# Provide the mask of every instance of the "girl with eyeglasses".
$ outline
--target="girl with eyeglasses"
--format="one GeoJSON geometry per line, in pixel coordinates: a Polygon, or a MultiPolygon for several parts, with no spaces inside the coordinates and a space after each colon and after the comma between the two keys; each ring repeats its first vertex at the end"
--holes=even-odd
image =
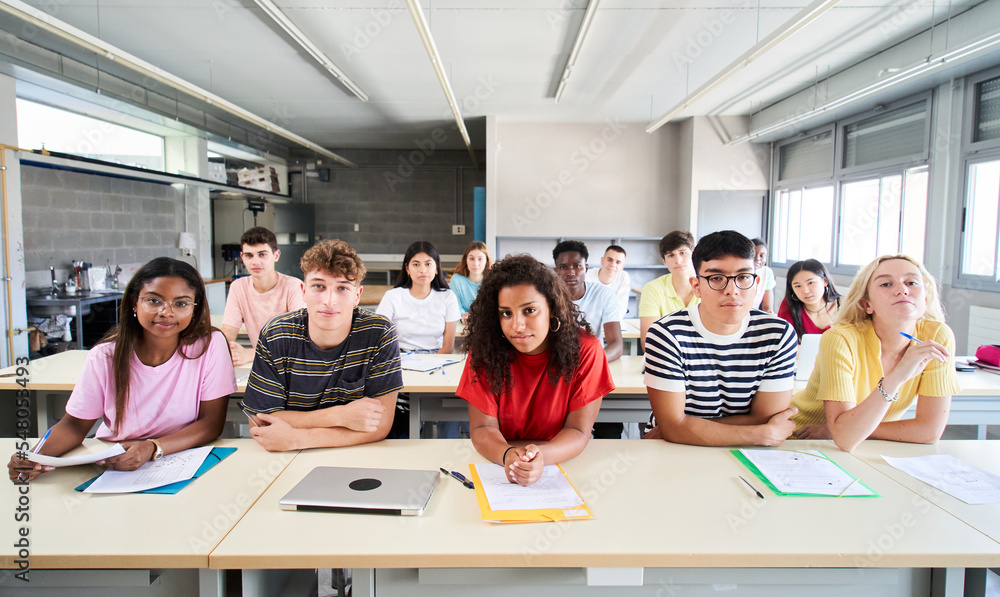
{"type": "Polygon", "coordinates": [[[472,442],[481,455],[504,468],[510,482],[526,486],[539,480],[544,465],[561,463],[578,455],[587,444],[603,398],[615,388],[602,346],[570,297],[570,292],[551,269],[528,255],[516,255],[497,262],[485,278],[469,315],[467,340],[469,354],[456,394],[467,401],[472,442]]]}
{"type": "MultiPolygon", "coordinates": [[[[118,324],[88,353],[81,375],[66,405],[66,414],[54,427],[38,453],[57,457],[80,445],[96,421],[101,421],[96,438],[122,444],[126,452],[98,463],[114,470],[135,470],[146,462],[217,439],[222,432],[230,395],[236,391],[235,376],[226,338],[211,326],[204,284],[198,272],[190,264],[161,256],[140,267],[127,285],[121,303],[118,324]]],[[[26,482],[51,469],[13,455],[8,465],[11,480],[26,482]]]]}

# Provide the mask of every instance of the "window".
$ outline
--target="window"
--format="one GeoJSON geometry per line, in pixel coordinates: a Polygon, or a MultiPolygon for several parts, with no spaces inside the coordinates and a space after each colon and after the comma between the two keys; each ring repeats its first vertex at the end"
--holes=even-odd
{"type": "Polygon", "coordinates": [[[119,125],[21,99],[16,99],[18,137],[18,146],[30,149],[44,148],[50,151],[57,152],[160,171],[164,171],[164,143],[161,137],[119,125]]]}
{"type": "Polygon", "coordinates": [[[997,269],[998,257],[998,233],[1000,205],[1000,159],[968,164],[966,176],[966,191],[963,224],[964,249],[962,253],[961,274],[986,278],[994,282],[1000,281],[997,269]]]}
{"type": "Polygon", "coordinates": [[[773,213],[772,257],[775,264],[788,264],[809,258],[819,259],[834,271],[850,274],[879,255],[905,253],[923,259],[929,177],[930,97],[928,92],[844,120],[803,138],[777,144],[775,174],[777,180],[773,213]]]}

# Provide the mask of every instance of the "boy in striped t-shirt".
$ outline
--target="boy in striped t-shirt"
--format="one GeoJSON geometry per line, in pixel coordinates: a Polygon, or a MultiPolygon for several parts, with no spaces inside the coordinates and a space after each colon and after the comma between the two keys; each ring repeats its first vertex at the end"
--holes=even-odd
{"type": "Polygon", "coordinates": [[[660,319],[651,326],[646,337],[645,382],[653,411],[646,438],[659,438],[678,443],[712,446],[743,445],[779,445],[793,432],[795,425],[790,419],[797,411],[789,406],[792,394],[797,342],[793,328],[784,320],[752,308],[759,284],[754,265],[754,244],[736,231],[722,231],[707,235],[696,245],[691,259],[697,275],[690,280],[696,295],[701,302],[660,319]]]}
{"type": "Polygon", "coordinates": [[[354,445],[383,440],[393,426],[398,392],[402,387],[398,341],[393,323],[387,318],[358,308],[366,268],[354,250],[341,240],[323,240],[305,252],[300,262],[304,277],[303,294],[306,307],[271,319],[261,331],[249,380],[241,406],[259,424],[251,428],[250,435],[268,451],[278,451],[354,445]]]}

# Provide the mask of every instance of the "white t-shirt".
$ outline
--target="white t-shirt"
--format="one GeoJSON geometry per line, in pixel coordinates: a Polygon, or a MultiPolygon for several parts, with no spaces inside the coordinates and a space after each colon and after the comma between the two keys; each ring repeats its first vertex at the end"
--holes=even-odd
{"type": "Polygon", "coordinates": [[[425,299],[418,299],[412,296],[408,288],[393,288],[385,293],[375,312],[388,317],[395,325],[401,351],[424,350],[440,350],[443,344],[445,324],[449,322],[457,322],[462,315],[456,295],[451,290],[437,291],[433,289],[425,299]]]}
{"type": "Polygon", "coordinates": [[[602,345],[607,345],[604,336],[604,323],[619,322],[618,307],[610,290],[604,284],[586,282],[584,296],[577,300],[573,301],[580,309],[587,321],[592,327],[594,335],[601,339],[602,345]]]}
{"type": "MultiPolygon", "coordinates": [[[[627,314],[630,289],[630,276],[623,268],[610,283],[605,285],[612,293],[615,297],[619,308],[619,319],[625,319],[627,314]]],[[[592,268],[587,271],[585,278],[586,282],[600,283],[599,274],[600,268],[592,268]]]]}

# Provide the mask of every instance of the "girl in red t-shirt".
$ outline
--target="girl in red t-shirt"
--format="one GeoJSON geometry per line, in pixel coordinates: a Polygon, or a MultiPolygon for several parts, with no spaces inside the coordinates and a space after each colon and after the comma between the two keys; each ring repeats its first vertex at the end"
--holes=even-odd
{"type": "Polygon", "coordinates": [[[471,438],[478,451],[488,459],[505,467],[509,481],[529,486],[541,477],[543,465],[560,463],[578,455],[588,443],[603,397],[614,388],[604,351],[564,286],[551,269],[528,255],[517,255],[498,261],[486,275],[469,312],[466,343],[470,352],[456,394],[468,402],[471,438]]]}

